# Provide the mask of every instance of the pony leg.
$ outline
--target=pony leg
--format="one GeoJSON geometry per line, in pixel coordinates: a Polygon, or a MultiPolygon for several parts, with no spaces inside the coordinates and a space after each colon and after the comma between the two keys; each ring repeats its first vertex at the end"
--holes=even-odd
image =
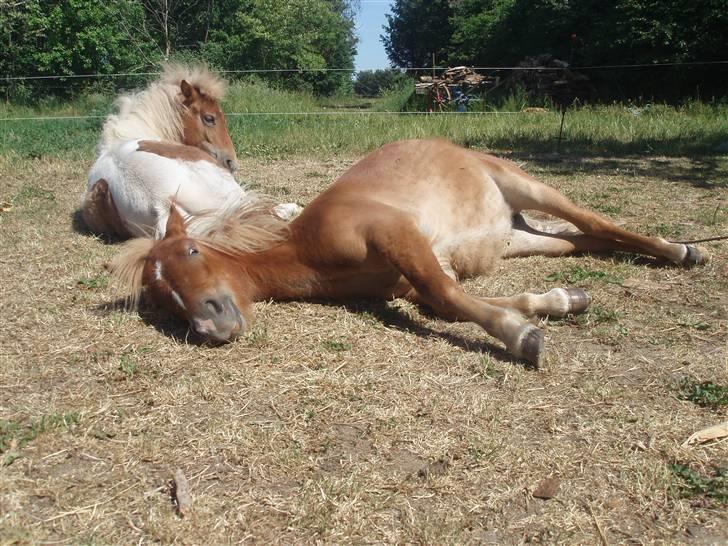
{"type": "Polygon", "coordinates": [[[426,238],[418,229],[411,218],[398,215],[396,218],[384,218],[372,223],[367,238],[367,246],[373,249],[400,271],[413,287],[419,300],[434,310],[436,314],[476,323],[489,334],[501,340],[512,354],[537,365],[543,351],[544,334],[515,310],[490,304],[481,299],[468,295],[456,281],[443,271],[426,238]]]}
{"type": "Polygon", "coordinates": [[[570,313],[577,314],[584,312],[589,306],[591,302],[591,298],[586,291],[580,288],[555,288],[544,294],[524,293],[508,297],[478,298],[488,304],[517,310],[527,317],[544,316],[563,317],[570,313]]]}
{"type": "Polygon", "coordinates": [[[520,214],[515,214],[513,221],[513,228],[508,246],[504,255],[505,258],[541,255],[546,256],[561,256],[581,252],[605,252],[620,251],[636,253],[640,253],[641,249],[614,239],[602,239],[584,234],[575,229],[572,225],[557,221],[527,220],[520,214]]]}
{"type": "Polygon", "coordinates": [[[131,236],[120,217],[117,209],[114,203],[107,181],[102,178],[97,181],[86,195],[81,208],[81,214],[84,221],[92,232],[99,234],[107,234],[127,238],[131,236]]]}
{"type": "MultiPolygon", "coordinates": [[[[568,314],[578,314],[584,312],[591,303],[591,298],[586,291],[580,288],[555,288],[544,294],[524,293],[506,297],[477,297],[477,299],[487,304],[515,310],[527,317],[544,316],[562,317],[568,314]]],[[[456,275],[448,259],[440,256],[438,262],[444,273],[453,279],[457,281],[456,275]]],[[[426,301],[413,289],[404,297],[417,305],[426,305],[426,301]]],[[[445,319],[458,320],[454,315],[442,315],[445,319]]]]}
{"type": "Polygon", "coordinates": [[[542,211],[572,223],[585,235],[619,244],[605,249],[629,249],[636,252],[670,260],[674,263],[689,266],[703,263],[707,260],[696,247],[678,243],[671,243],[661,238],[644,236],[620,228],[607,219],[593,212],[578,206],[556,190],[536,180],[514,166],[510,165],[493,173],[493,177],[508,204],[517,212],[527,209],[532,209],[542,211]]]}

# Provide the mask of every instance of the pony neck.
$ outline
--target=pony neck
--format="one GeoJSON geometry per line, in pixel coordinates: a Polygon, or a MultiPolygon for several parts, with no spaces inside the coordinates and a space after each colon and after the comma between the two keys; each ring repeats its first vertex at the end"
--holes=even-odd
{"type": "Polygon", "coordinates": [[[293,244],[288,240],[276,246],[261,252],[245,254],[234,258],[236,265],[241,271],[251,299],[257,301],[270,299],[285,300],[312,297],[316,296],[317,276],[313,269],[309,268],[301,262],[293,244]]]}

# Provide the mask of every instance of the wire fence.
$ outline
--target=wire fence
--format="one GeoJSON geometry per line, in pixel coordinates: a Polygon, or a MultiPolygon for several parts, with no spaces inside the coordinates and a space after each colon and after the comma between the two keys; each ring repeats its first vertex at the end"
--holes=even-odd
{"type": "MultiPolygon", "coordinates": [[[[256,117],[327,117],[350,116],[369,117],[392,116],[488,116],[530,114],[526,111],[473,110],[461,111],[395,111],[351,110],[343,108],[332,110],[300,111],[272,111],[226,112],[226,116],[233,118],[256,117]]],[[[554,72],[570,70],[636,70],[684,67],[714,67],[720,70],[728,67],[728,60],[720,61],[701,61],[577,66],[550,67],[498,66],[485,66],[467,67],[477,72],[554,72]]],[[[0,85],[4,82],[9,85],[20,84],[24,82],[36,82],[93,79],[150,78],[160,76],[162,71],[146,72],[129,72],[109,73],[0,76],[0,85]]],[[[364,70],[349,68],[280,68],[278,69],[258,69],[218,70],[213,72],[224,75],[347,73],[356,73],[364,70]]],[[[107,115],[86,114],[82,115],[8,116],[0,118],[0,122],[76,121],[105,119],[107,115]]],[[[408,67],[391,69],[405,73],[410,72],[444,72],[452,67],[408,67]]],[[[64,87],[45,84],[45,88],[60,89],[64,87]]]]}
{"type": "MultiPolygon", "coordinates": [[[[311,111],[289,112],[231,112],[225,113],[226,118],[245,117],[264,117],[268,116],[293,117],[299,116],[304,117],[309,116],[313,117],[356,116],[366,117],[371,116],[456,116],[468,115],[472,116],[528,114],[530,112],[518,111],[467,111],[463,112],[449,111],[422,112],[418,111],[366,111],[340,110],[338,111],[311,111]]],[[[72,120],[104,119],[108,116],[98,115],[72,115],[68,116],[42,116],[8,117],[0,118],[0,122],[27,121],[72,120]]]]}
{"type": "MultiPolygon", "coordinates": [[[[623,69],[646,68],[728,65],[728,60],[721,61],[706,61],[632,64],[596,65],[556,67],[493,66],[484,66],[468,67],[475,71],[545,71],[623,69]]],[[[97,73],[87,74],[64,74],[25,76],[0,76],[0,81],[24,81],[66,79],[93,79],[131,77],[144,77],[159,76],[162,72],[154,72],[97,73]]],[[[216,70],[215,73],[224,74],[244,74],[327,73],[353,73],[376,69],[336,68],[280,68],[278,69],[250,69],[228,70],[216,70]]],[[[391,68],[391,70],[406,72],[446,71],[453,67],[406,67],[402,68],[391,68]]]]}

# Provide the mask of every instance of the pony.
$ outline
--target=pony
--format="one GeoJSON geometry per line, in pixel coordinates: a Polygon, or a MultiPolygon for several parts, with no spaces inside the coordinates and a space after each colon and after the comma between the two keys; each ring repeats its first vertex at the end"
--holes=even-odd
{"type": "Polygon", "coordinates": [[[134,239],[110,264],[112,276],[137,303],[140,296],[187,320],[196,333],[212,342],[227,342],[248,329],[253,321],[252,302],[264,300],[373,298],[380,299],[403,298],[429,307],[442,318],[474,322],[503,343],[510,353],[537,366],[544,352],[544,333],[528,320],[537,315],[561,316],[585,311],[592,299],[582,288],[555,288],[544,294],[525,293],[507,297],[479,297],[465,293],[457,279],[489,272],[503,258],[537,255],[558,256],[579,252],[624,251],[649,255],[684,266],[700,264],[708,258],[698,248],[624,230],[602,216],[578,206],[556,190],[538,181],[511,162],[439,140],[411,140],[388,144],[359,161],[325,191],[316,197],[290,225],[284,227],[262,211],[249,213],[245,231],[235,231],[237,219],[219,215],[215,228],[195,238],[175,206],[171,207],[164,240],[134,239]],[[529,208],[557,218],[536,221],[521,213],[529,208]]]}
{"type": "MultiPolygon", "coordinates": [[[[118,100],[118,113],[110,115],[105,121],[96,160],[89,172],[87,188],[81,207],[81,215],[92,232],[123,237],[153,235],[163,237],[169,213],[169,199],[174,198],[180,213],[187,218],[207,211],[238,206],[258,197],[238,186],[233,174],[239,167],[234,147],[227,129],[225,117],[218,104],[225,91],[225,82],[209,71],[205,66],[190,67],[168,65],[159,79],[142,91],[121,96],[118,100]]],[[[284,217],[294,216],[300,209],[296,204],[284,204],[275,211],[284,217]]]]}

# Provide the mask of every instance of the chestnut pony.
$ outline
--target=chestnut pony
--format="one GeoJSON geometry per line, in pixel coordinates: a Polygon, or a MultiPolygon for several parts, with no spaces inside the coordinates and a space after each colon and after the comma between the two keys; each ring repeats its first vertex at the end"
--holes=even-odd
{"type": "Polygon", "coordinates": [[[220,216],[217,227],[201,237],[193,237],[173,205],[163,241],[135,240],[112,262],[112,272],[136,300],[144,288],[145,297],[188,320],[196,333],[215,341],[230,340],[251,326],[253,302],[261,300],[373,298],[384,299],[401,297],[430,307],[444,318],[472,321],[503,342],[511,354],[537,364],[543,352],[543,333],[527,319],[535,315],[561,316],[586,310],[591,300],[583,289],[558,287],[544,294],[524,294],[508,297],[483,298],[466,294],[456,278],[486,273],[502,258],[535,255],[557,256],[583,251],[625,251],[646,254],[688,267],[706,260],[697,248],[628,232],[593,212],[580,208],[555,190],[535,180],[512,163],[445,142],[416,140],[391,143],[365,157],[310,203],[286,229],[264,212],[250,211],[242,232],[235,222],[220,216]],[[533,221],[520,213],[529,208],[567,221],[533,221]]]}
{"type": "MultiPolygon", "coordinates": [[[[169,65],[160,78],[143,91],[121,96],[118,101],[119,112],[108,117],[105,123],[96,161],[89,172],[87,190],[81,209],[82,217],[93,232],[123,236],[162,236],[167,222],[170,199],[174,198],[183,217],[193,216],[206,211],[239,206],[258,197],[241,188],[231,174],[239,168],[235,150],[227,129],[225,117],[218,104],[224,93],[225,83],[203,66],[189,67],[169,65]]],[[[297,213],[298,205],[282,205],[277,212],[283,215],[297,213]]]]}

